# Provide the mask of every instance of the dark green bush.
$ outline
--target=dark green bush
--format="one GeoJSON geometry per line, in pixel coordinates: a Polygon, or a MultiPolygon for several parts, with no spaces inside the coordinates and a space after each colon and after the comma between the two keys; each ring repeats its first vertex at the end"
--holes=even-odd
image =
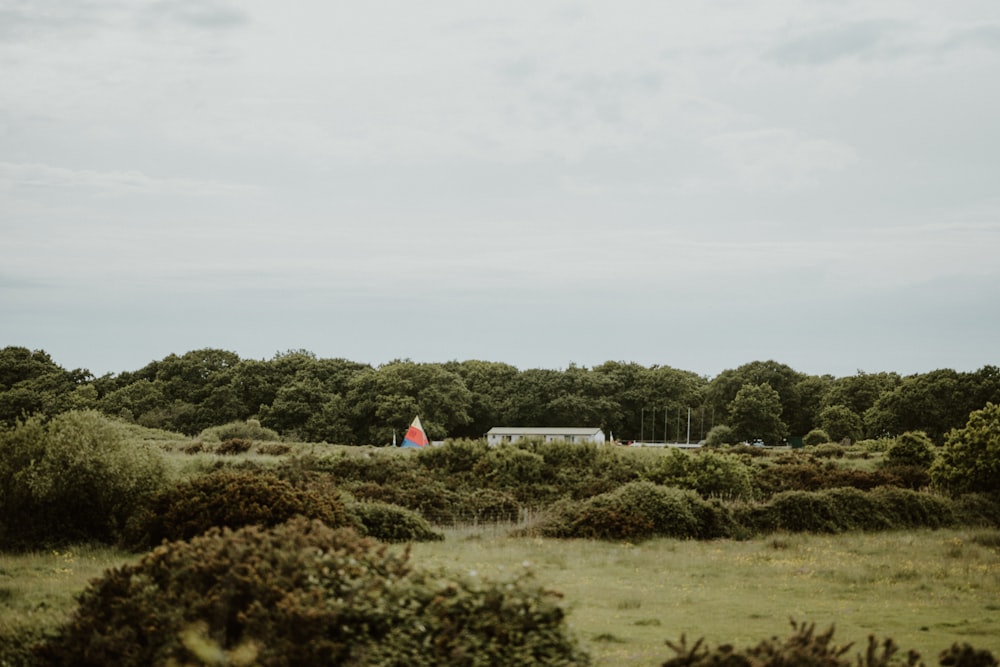
{"type": "Polygon", "coordinates": [[[744,517],[738,517],[738,521],[759,532],[773,532],[777,531],[831,533],[839,532],[841,528],[831,497],[818,492],[788,491],[777,494],[765,503],[752,507],[744,517]]]}
{"type": "Polygon", "coordinates": [[[647,481],[629,483],[613,492],[591,498],[583,502],[563,501],[552,506],[544,519],[531,529],[543,535],[555,537],[575,537],[616,540],[639,540],[657,536],[674,537],[683,539],[721,537],[729,525],[723,505],[707,503],[694,492],[662,486],[647,481]]]}
{"type": "Polygon", "coordinates": [[[568,636],[558,597],[522,578],[502,583],[413,571],[406,552],[390,551],[346,529],[333,530],[321,522],[300,519],[266,530],[253,525],[236,531],[215,529],[188,542],[175,542],[158,547],[135,564],[111,570],[84,590],[72,619],[38,652],[46,664],[126,667],[169,664],[200,664],[211,663],[291,667],[319,665],[414,665],[588,665],[589,659],[568,636]]]}
{"type": "Polygon", "coordinates": [[[297,515],[320,520],[332,527],[353,525],[337,495],[318,493],[295,486],[268,473],[222,470],[197,477],[159,492],[140,508],[131,519],[122,540],[122,547],[143,550],[167,541],[189,539],[214,527],[237,528],[248,525],[275,526],[297,515]]]}
{"type": "Polygon", "coordinates": [[[810,431],[803,437],[803,444],[806,446],[816,446],[831,442],[831,439],[828,433],[822,429],[817,428],[810,431]]]}
{"type": "Polygon", "coordinates": [[[238,438],[232,438],[222,441],[215,450],[218,455],[237,455],[245,453],[250,450],[253,444],[251,440],[238,438]]]}
{"type": "Polygon", "coordinates": [[[888,518],[893,528],[914,528],[919,527],[936,528],[955,524],[956,519],[953,503],[947,498],[924,492],[892,487],[880,487],[870,492],[873,499],[888,518]]]}
{"type": "Polygon", "coordinates": [[[58,415],[46,424],[39,416],[20,422],[12,429],[0,432],[0,544],[5,548],[35,548],[88,540],[113,543],[136,506],[166,482],[166,465],[161,452],[145,442],[130,437],[124,426],[95,411],[72,411],[58,415]]]}
{"type": "Polygon", "coordinates": [[[733,429],[725,424],[720,424],[711,428],[706,435],[704,446],[709,447],[720,447],[726,445],[733,445],[739,441],[733,429]]]}
{"type": "Polygon", "coordinates": [[[928,469],[936,457],[934,445],[928,436],[921,431],[903,433],[889,449],[886,456],[886,464],[892,466],[913,466],[928,469]]]}
{"type": "Polygon", "coordinates": [[[649,468],[646,474],[648,479],[658,484],[674,486],[694,490],[704,497],[716,497],[733,500],[752,498],[754,490],[753,479],[749,468],[738,456],[706,450],[693,454],[677,449],[672,449],[670,453],[658,458],[649,468]]]}
{"type": "Polygon", "coordinates": [[[275,456],[282,456],[288,454],[292,448],[290,445],[282,443],[263,443],[256,446],[256,451],[262,455],[275,456]]]}
{"type": "Polygon", "coordinates": [[[412,542],[439,541],[444,539],[444,535],[433,530],[431,526],[419,513],[399,506],[381,502],[359,502],[348,505],[347,511],[358,520],[363,527],[366,535],[385,542],[412,542]]]}
{"type": "MultiPolygon", "coordinates": [[[[684,636],[677,642],[666,642],[676,655],[662,664],[662,667],[910,667],[924,666],[917,651],[910,650],[903,654],[894,640],[888,638],[881,641],[870,635],[864,652],[852,651],[853,643],[840,646],[832,642],[834,631],[833,627],[822,633],[816,633],[814,624],[799,624],[792,621],[793,633],[784,640],[774,636],[751,647],[739,650],[729,643],[712,648],[700,640],[689,646],[684,636]]],[[[998,662],[989,651],[976,649],[967,644],[955,644],[940,653],[938,664],[944,667],[996,667],[998,662]]]]}
{"type": "Polygon", "coordinates": [[[425,448],[418,453],[417,460],[420,465],[432,470],[450,475],[471,472],[478,461],[488,452],[489,448],[484,440],[475,440],[462,439],[446,441],[443,446],[425,448]]]}
{"type": "Polygon", "coordinates": [[[219,426],[210,427],[201,432],[200,438],[213,441],[225,441],[231,439],[240,439],[254,441],[261,441],[276,442],[281,440],[280,435],[274,430],[262,427],[259,421],[251,419],[246,421],[236,421],[219,426]]]}

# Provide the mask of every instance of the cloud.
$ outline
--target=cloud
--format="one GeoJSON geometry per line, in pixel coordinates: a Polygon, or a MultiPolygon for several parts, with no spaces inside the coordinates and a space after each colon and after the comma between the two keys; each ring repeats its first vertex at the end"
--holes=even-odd
{"type": "Polygon", "coordinates": [[[838,171],[848,168],[858,160],[857,151],[852,147],[835,141],[807,137],[794,130],[778,128],[719,134],[708,138],[704,143],[721,157],[743,188],[751,190],[792,190],[808,185],[824,172],[838,171]]]}
{"type": "Polygon", "coordinates": [[[793,65],[821,65],[848,58],[869,58],[884,53],[892,35],[901,28],[902,24],[894,21],[875,20],[844,23],[838,25],[800,30],[785,39],[767,54],[771,59],[781,63],[793,65]]]}
{"type": "Polygon", "coordinates": [[[235,194],[249,190],[248,186],[200,180],[177,178],[155,178],[138,171],[111,171],[77,170],[40,164],[24,164],[0,162],[0,191],[32,189],[59,190],[77,190],[97,196],[161,195],[178,196],[207,196],[235,194]]]}
{"type": "Polygon", "coordinates": [[[197,28],[208,29],[226,29],[242,26],[249,22],[249,14],[227,2],[216,0],[161,0],[142,11],[141,18],[145,21],[157,21],[166,20],[197,28]]]}

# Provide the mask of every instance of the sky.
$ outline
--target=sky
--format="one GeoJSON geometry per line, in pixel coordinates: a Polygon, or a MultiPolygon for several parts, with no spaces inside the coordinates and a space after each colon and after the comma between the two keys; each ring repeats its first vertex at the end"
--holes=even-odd
{"type": "Polygon", "coordinates": [[[0,344],[46,350],[59,365],[100,374],[136,370],[167,355],[214,347],[259,360],[295,349],[377,365],[404,358],[420,362],[480,359],[529,368],[591,367],[610,360],[674,367],[709,377],[751,361],[773,359],[806,374],[921,373],[940,368],[968,371],[1000,363],[1000,6],[995,0],[711,0],[339,2],[324,0],[0,0],[0,344]]]}

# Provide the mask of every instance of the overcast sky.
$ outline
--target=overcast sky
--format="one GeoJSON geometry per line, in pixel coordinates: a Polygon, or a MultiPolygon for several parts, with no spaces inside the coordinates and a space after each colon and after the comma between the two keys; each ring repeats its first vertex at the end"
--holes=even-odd
{"type": "Polygon", "coordinates": [[[750,361],[773,359],[810,374],[978,368],[1000,362],[1000,9],[997,0],[764,0],[471,1],[177,0],[0,0],[0,344],[47,350],[61,366],[116,373],[174,354],[211,346],[262,360],[289,348],[371,363],[484,359],[529,368],[591,367],[610,359],[671,366],[709,376],[750,361]]]}

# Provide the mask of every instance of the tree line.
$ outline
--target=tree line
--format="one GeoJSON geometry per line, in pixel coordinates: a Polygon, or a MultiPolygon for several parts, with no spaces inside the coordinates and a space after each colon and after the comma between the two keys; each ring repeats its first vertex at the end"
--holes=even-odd
{"type": "Polygon", "coordinates": [[[938,445],[951,429],[963,426],[971,412],[1000,401],[1000,367],[987,365],[972,373],[945,369],[905,376],[893,372],[859,373],[851,376],[809,375],[772,360],[750,362],[710,378],[674,367],[611,361],[589,368],[572,364],[565,369],[521,369],[502,362],[474,360],[427,363],[399,360],[376,366],[340,358],[320,358],[306,350],[289,350],[266,360],[244,359],[233,352],[211,348],[170,355],[134,371],[95,376],[86,369],[64,369],[45,351],[11,346],[0,349],[0,423],[10,426],[32,414],[51,416],[73,409],[91,409],[144,426],[195,435],[210,427],[251,418],[293,440],[347,444],[388,444],[418,413],[430,439],[480,438],[493,426],[599,426],[620,440],[699,442],[713,427],[726,425],[738,440],[760,439],[771,445],[821,428],[835,441],[893,436],[909,431],[923,431],[938,445]]]}

